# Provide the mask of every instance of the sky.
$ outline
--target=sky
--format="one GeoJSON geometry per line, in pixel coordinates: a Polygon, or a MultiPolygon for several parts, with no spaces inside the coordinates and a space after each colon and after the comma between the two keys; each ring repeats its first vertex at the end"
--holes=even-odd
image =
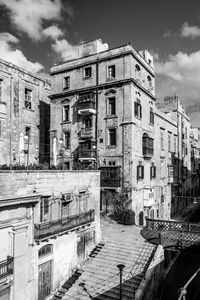
{"type": "Polygon", "coordinates": [[[200,118],[196,113],[200,108],[200,0],[194,0],[155,0],[151,1],[147,0],[140,1],[132,0],[18,0],[0,0],[0,57],[41,76],[49,74],[50,68],[55,62],[62,61],[70,55],[74,55],[76,48],[80,43],[100,38],[112,48],[126,44],[130,42],[137,51],[147,49],[153,54],[156,71],[156,97],[160,99],[168,95],[177,95],[191,117],[194,125],[198,123],[200,128],[200,118]]]}

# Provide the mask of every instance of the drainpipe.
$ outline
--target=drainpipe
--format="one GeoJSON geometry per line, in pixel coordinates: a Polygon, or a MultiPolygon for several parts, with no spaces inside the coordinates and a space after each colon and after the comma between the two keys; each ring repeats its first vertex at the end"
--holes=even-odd
{"type": "Polygon", "coordinates": [[[97,133],[98,127],[98,92],[99,76],[99,65],[98,58],[97,56],[96,69],[96,110],[95,127],[95,142],[96,150],[95,148],[96,158],[96,169],[98,169],[98,147],[97,149],[98,143],[97,139],[98,137],[98,131],[97,133]]]}
{"type": "Polygon", "coordinates": [[[12,102],[13,94],[12,87],[13,89],[12,82],[13,77],[11,75],[10,82],[10,148],[9,146],[10,154],[9,152],[10,156],[10,170],[12,170],[12,125],[13,127],[12,120],[12,102]]]}

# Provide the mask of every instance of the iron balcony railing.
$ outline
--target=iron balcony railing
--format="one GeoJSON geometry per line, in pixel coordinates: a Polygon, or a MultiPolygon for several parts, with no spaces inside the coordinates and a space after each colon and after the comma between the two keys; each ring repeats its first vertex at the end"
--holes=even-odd
{"type": "Polygon", "coordinates": [[[101,187],[120,187],[121,185],[121,166],[104,166],[106,167],[101,167],[100,183],[101,187]]]}
{"type": "Polygon", "coordinates": [[[95,159],[96,157],[96,151],[92,150],[81,150],[80,148],[79,153],[79,159],[95,159]]]}
{"type": "Polygon", "coordinates": [[[63,232],[67,231],[94,221],[95,217],[95,212],[94,210],[90,210],[90,211],[83,213],[60,219],[54,221],[46,222],[34,225],[34,236],[36,241],[39,241],[46,238],[49,238],[63,232]]]}
{"type": "Polygon", "coordinates": [[[80,132],[80,138],[90,138],[95,137],[94,128],[95,127],[91,127],[87,128],[82,128],[80,132]]]}
{"type": "Polygon", "coordinates": [[[7,259],[0,262],[0,279],[10,275],[13,274],[13,257],[9,256],[7,256],[7,259]]]}

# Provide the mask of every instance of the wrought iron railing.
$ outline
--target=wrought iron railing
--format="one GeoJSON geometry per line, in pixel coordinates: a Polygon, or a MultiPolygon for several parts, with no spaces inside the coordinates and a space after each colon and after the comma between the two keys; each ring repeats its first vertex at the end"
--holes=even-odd
{"type": "Polygon", "coordinates": [[[96,151],[92,150],[81,150],[80,148],[79,153],[79,159],[89,159],[96,158],[96,151]]]}
{"type": "Polygon", "coordinates": [[[200,243],[200,224],[197,224],[185,222],[171,221],[150,219],[146,218],[146,227],[142,229],[141,233],[144,238],[155,244],[160,244],[164,247],[176,247],[182,249],[198,243],[200,243]]]}
{"type": "Polygon", "coordinates": [[[64,218],[58,220],[36,224],[35,223],[34,230],[34,236],[36,241],[54,236],[58,234],[77,227],[91,222],[94,221],[95,217],[95,212],[94,210],[90,210],[90,211],[83,213],[64,218]]]}
{"type": "Polygon", "coordinates": [[[0,279],[12,274],[13,274],[13,257],[9,256],[7,256],[7,259],[0,262],[0,279]]]}
{"type": "Polygon", "coordinates": [[[200,224],[188,223],[189,222],[179,221],[161,220],[152,219],[146,218],[146,228],[151,230],[166,231],[168,230],[173,231],[188,231],[200,234],[200,224]]]}

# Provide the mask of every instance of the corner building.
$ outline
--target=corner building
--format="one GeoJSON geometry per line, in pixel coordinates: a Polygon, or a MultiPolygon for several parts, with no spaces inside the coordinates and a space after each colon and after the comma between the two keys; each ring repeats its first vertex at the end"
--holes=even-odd
{"type": "Polygon", "coordinates": [[[155,148],[156,144],[155,135],[155,83],[153,58],[147,50],[138,52],[129,44],[109,50],[107,43],[103,45],[100,39],[79,46],[76,58],[70,59],[51,68],[52,83],[51,106],[51,121],[50,136],[52,156],[51,164],[62,164],[64,168],[76,169],[101,168],[101,189],[102,193],[101,210],[109,211],[109,205],[106,201],[105,195],[108,191],[116,193],[122,187],[128,187],[132,200],[132,208],[135,213],[136,224],[144,225],[145,216],[150,216],[150,210],[154,215],[155,201],[154,178],[156,174],[155,148]]]}
{"type": "Polygon", "coordinates": [[[49,162],[49,138],[50,116],[50,102],[48,96],[50,93],[50,83],[23,69],[9,62],[0,59],[0,165],[8,165],[12,166],[19,165],[35,164],[49,162]]]}

